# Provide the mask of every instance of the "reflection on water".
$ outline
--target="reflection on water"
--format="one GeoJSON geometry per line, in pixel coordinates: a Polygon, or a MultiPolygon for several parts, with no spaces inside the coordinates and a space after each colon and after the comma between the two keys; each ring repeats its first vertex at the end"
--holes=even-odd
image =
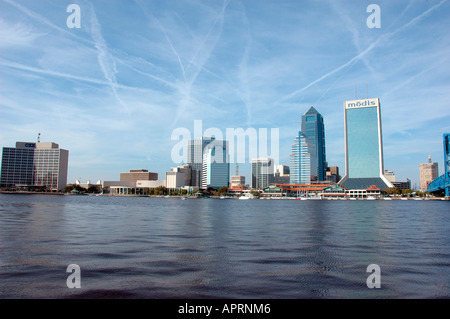
{"type": "Polygon", "coordinates": [[[449,202],[419,201],[286,201],[254,200],[249,201],[205,199],[186,200],[159,198],[132,198],[77,196],[0,195],[0,298],[181,298],[422,298],[449,297],[449,202]],[[66,267],[70,264],[78,264],[81,268],[82,289],[68,289],[66,267]],[[366,267],[374,263],[381,267],[381,289],[368,289],[366,267]]]}

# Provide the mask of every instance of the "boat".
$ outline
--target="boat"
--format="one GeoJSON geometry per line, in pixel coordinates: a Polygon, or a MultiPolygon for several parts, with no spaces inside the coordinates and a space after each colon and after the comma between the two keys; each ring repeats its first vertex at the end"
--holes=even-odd
{"type": "Polygon", "coordinates": [[[367,200],[375,200],[377,199],[373,196],[369,196],[368,195],[367,200]]]}
{"type": "Polygon", "coordinates": [[[250,193],[247,193],[239,197],[240,200],[244,200],[253,199],[256,197],[254,195],[250,193]]]}
{"type": "Polygon", "coordinates": [[[408,200],[408,198],[404,197],[402,197],[401,200],[408,200]]]}
{"type": "Polygon", "coordinates": [[[392,198],[388,197],[384,197],[384,200],[392,200],[392,198]]]}

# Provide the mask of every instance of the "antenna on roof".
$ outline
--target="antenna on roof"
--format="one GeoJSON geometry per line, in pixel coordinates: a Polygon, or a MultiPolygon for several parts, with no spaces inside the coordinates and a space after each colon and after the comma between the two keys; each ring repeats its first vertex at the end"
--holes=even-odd
{"type": "Polygon", "coordinates": [[[41,133],[38,133],[38,135],[37,142],[40,143],[40,137],[41,133]]]}

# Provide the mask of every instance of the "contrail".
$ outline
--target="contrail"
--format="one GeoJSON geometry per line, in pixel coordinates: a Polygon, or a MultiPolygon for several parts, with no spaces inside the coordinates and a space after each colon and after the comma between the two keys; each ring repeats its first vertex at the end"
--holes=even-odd
{"type": "MultiPolygon", "coordinates": [[[[52,76],[89,83],[105,86],[109,86],[110,84],[109,82],[92,78],[79,76],[55,71],[37,68],[21,64],[3,59],[0,58],[0,65],[11,68],[29,72],[52,76]]],[[[133,90],[144,93],[149,91],[149,89],[132,87],[119,84],[118,83],[116,88],[133,90]]]]}
{"type": "Polygon", "coordinates": [[[379,37],[378,39],[362,52],[357,55],[344,64],[338,67],[310,83],[302,88],[291,93],[281,98],[274,103],[276,104],[289,99],[302,92],[319,82],[338,72],[356,62],[359,60],[376,47],[377,47],[380,42],[402,31],[407,28],[416,23],[446,2],[448,0],[442,0],[441,2],[427,10],[407,23],[396,30],[390,33],[385,34],[379,37]]]}
{"type": "Polygon", "coordinates": [[[98,59],[99,65],[102,71],[104,76],[113,92],[118,102],[128,111],[129,110],[125,103],[122,101],[117,92],[117,83],[115,75],[117,72],[115,64],[113,59],[111,55],[108,50],[107,45],[101,33],[101,27],[97,19],[93,6],[91,4],[91,31],[95,46],[98,52],[98,59]]]}
{"type": "Polygon", "coordinates": [[[186,76],[184,67],[179,54],[173,45],[165,29],[155,15],[151,14],[142,3],[140,0],[136,0],[136,2],[143,10],[145,14],[152,17],[156,22],[159,28],[163,33],[165,37],[165,38],[169,45],[173,53],[174,53],[178,60],[183,76],[184,81],[186,81],[186,76]]]}

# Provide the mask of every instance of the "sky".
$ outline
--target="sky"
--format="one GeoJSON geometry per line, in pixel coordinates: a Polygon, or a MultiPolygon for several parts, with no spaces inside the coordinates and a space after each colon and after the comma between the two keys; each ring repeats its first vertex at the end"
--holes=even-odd
{"type": "MultiPolygon", "coordinates": [[[[98,0],[92,1],[0,0],[0,147],[14,147],[16,141],[36,141],[39,133],[41,142],[54,142],[69,152],[68,182],[107,180],[119,180],[119,173],[140,168],[159,173],[159,179],[165,179],[165,172],[178,165],[171,153],[182,138],[171,136],[180,128],[194,135],[194,121],[201,120],[203,131],[215,127],[225,135],[227,128],[253,128],[258,131],[279,129],[279,163],[289,165],[292,144],[300,129],[302,115],[313,105],[324,117],[327,164],[339,166],[341,175],[345,174],[344,117],[343,101],[358,98],[380,98],[382,118],[385,169],[395,172],[397,179],[419,185],[419,164],[428,161],[428,154],[439,164],[440,175],[444,173],[442,135],[450,132],[450,0],[407,1],[313,0],[224,0],[98,0]],[[367,21],[374,12],[366,9],[372,3],[380,8],[380,28],[369,28],[367,21]],[[70,4],[79,5],[79,19],[72,15],[77,11],[67,10],[70,4]],[[79,27],[69,28],[78,21],[79,27]]],[[[250,182],[250,164],[240,164],[240,172],[250,182]]]]}

